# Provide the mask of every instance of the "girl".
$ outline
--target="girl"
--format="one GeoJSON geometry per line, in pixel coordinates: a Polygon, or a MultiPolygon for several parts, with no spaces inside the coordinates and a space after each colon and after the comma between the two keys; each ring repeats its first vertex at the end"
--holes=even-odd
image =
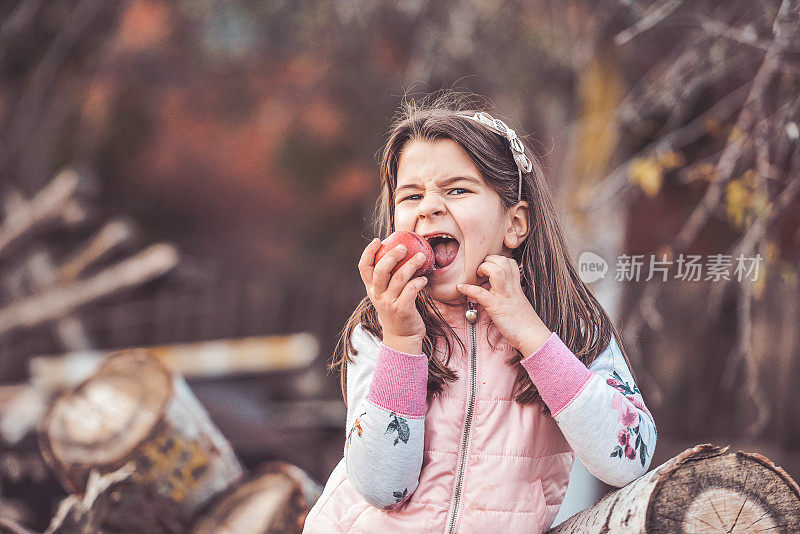
{"type": "Polygon", "coordinates": [[[319,500],[308,515],[304,532],[541,533],[550,527],[564,498],[575,453],[594,476],[613,486],[624,486],[647,471],[656,442],[656,427],[637,387],[617,331],[590,290],[580,281],[554,211],[540,164],[529,156],[515,132],[486,113],[465,109],[457,101],[441,97],[431,103],[407,103],[392,130],[381,159],[382,192],[379,207],[383,234],[399,229],[413,231],[428,238],[435,250],[436,270],[428,277],[411,277],[425,260],[415,256],[392,275],[391,270],[407,253],[401,244],[375,264],[378,239],[365,247],[358,266],[367,293],[344,328],[334,364],[340,365],[347,412],[345,454],[331,475],[319,500]]]}

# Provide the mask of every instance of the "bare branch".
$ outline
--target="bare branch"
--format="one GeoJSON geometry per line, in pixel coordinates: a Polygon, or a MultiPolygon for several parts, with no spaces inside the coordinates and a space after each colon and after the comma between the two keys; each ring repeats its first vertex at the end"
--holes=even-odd
{"type": "Polygon", "coordinates": [[[721,37],[766,51],[770,43],[759,40],[756,32],[753,26],[749,25],[743,28],[733,28],[719,21],[709,18],[701,17],[701,28],[709,34],[716,37],[721,37]]]}
{"type": "Polygon", "coordinates": [[[681,0],[666,0],[666,1],[650,10],[648,13],[633,26],[617,34],[614,39],[615,44],[620,46],[625,44],[638,35],[651,28],[663,20],[676,10],[681,4],[681,0]]]}
{"type": "MultiPolygon", "coordinates": [[[[754,78],[750,92],[733,130],[741,137],[735,137],[726,147],[717,165],[715,174],[703,197],[674,241],[671,249],[675,252],[683,252],[693,241],[720,201],[724,186],[731,178],[737,161],[743,149],[747,135],[758,116],[762,114],[761,101],[771,80],[778,70],[781,63],[780,58],[791,45],[792,41],[800,39],[800,27],[796,24],[792,27],[777,20],[775,26],[781,29],[769,49],[760,68],[754,78]]],[[[787,16],[789,11],[782,6],[781,13],[787,16]]],[[[797,12],[799,0],[793,0],[797,12]]],[[[784,5],[788,4],[791,0],[784,0],[784,5]]]]}
{"type": "MultiPolygon", "coordinates": [[[[756,122],[765,118],[763,99],[769,82],[785,67],[784,54],[800,41],[800,24],[798,24],[800,0],[785,0],[779,14],[775,23],[776,36],[755,76],[743,108],[735,122],[735,133],[726,146],[716,166],[712,181],[701,200],[670,246],[673,254],[684,252],[694,240],[720,202],[724,186],[730,179],[744,148],[751,145],[752,141],[747,134],[756,122]]],[[[667,282],[660,278],[655,278],[645,286],[626,320],[626,341],[637,348],[632,352],[638,357],[638,339],[647,319],[650,325],[657,328],[661,325],[657,319],[661,315],[654,315],[658,298],[667,282]]],[[[745,352],[745,361],[748,366],[747,392],[759,408],[758,420],[748,429],[751,433],[760,431],[769,415],[769,408],[758,387],[752,380],[756,376],[755,363],[745,352]]],[[[800,178],[794,178],[780,196],[776,208],[796,196],[796,188],[800,187],[800,178]]]]}
{"type": "MultiPolygon", "coordinates": [[[[796,157],[797,164],[792,166],[794,171],[793,178],[766,208],[763,213],[759,214],[744,234],[729,251],[730,257],[737,257],[741,254],[744,255],[751,254],[755,251],[757,244],[764,236],[767,228],[781,215],[787,210],[791,203],[795,201],[800,193],[800,177],[796,174],[800,168],[800,157],[796,157]]],[[[710,292],[704,321],[711,321],[718,317],[722,301],[722,296],[731,280],[720,280],[719,284],[710,292]]],[[[796,154],[800,154],[799,149],[796,154]]]]}
{"type": "Polygon", "coordinates": [[[671,131],[666,134],[661,138],[651,143],[613,170],[606,178],[582,195],[579,204],[581,209],[588,209],[593,205],[600,205],[612,198],[623,193],[625,188],[629,186],[628,174],[631,163],[637,159],[652,157],[675,151],[695,141],[707,133],[707,123],[711,120],[721,123],[725,121],[735,112],[740,109],[739,102],[745,98],[750,83],[741,86],[721,99],[705,112],[685,126],[671,131]]]}
{"type": "Polygon", "coordinates": [[[41,191],[29,202],[25,203],[24,207],[13,211],[9,214],[0,226],[0,256],[8,252],[13,244],[27,234],[59,217],[63,208],[78,189],[79,183],[79,177],[75,171],[67,169],[59,173],[46,188],[41,191]]]}

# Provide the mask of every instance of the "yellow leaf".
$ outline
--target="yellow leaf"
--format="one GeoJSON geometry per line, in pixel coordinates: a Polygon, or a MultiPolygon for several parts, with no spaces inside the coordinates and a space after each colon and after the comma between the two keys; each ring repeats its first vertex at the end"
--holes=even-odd
{"type": "Polygon", "coordinates": [[[741,228],[745,221],[745,214],[749,207],[751,194],[748,188],[743,184],[741,180],[737,179],[728,183],[726,189],[726,204],[728,219],[736,228],[741,228]]]}
{"type": "Polygon", "coordinates": [[[629,168],[629,177],[631,181],[639,186],[647,195],[652,197],[658,193],[660,189],[662,181],[662,168],[657,162],[650,159],[635,159],[631,164],[629,168]]]}
{"type": "Polygon", "coordinates": [[[739,140],[744,136],[744,132],[735,126],[731,128],[730,133],[728,138],[728,142],[731,143],[735,142],[739,140]]]}
{"type": "Polygon", "coordinates": [[[668,152],[658,156],[657,163],[665,170],[673,169],[680,166],[684,164],[684,159],[681,153],[677,152],[668,152]]]}
{"type": "Polygon", "coordinates": [[[738,178],[728,183],[726,187],[726,203],[728,219],[732,225],[739,229],[750,226],[754,219],[766,211],[770,202],[765,193],[756,189],[759,176],[755,170],[749,169],[738,178]]]}
{"type": "Polygon", "coordinates": [[[753,169],[749,169],[744,172],[741,178],[748,187],[752,189],[756,187],[756,182],[758,175],[753,169]]]}

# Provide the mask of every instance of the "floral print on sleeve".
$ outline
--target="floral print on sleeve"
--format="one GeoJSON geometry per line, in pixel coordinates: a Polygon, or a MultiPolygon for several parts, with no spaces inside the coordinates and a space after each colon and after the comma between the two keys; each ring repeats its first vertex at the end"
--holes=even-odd
{"type": "Polygon", "coordinates": [[[353,432],[356,431],[358,436],[361,437],[363,433],[363,430],[361,426],[361,418],[367,413],[364,412],[357,417],[352,427],[348,433],[347,438],[347,445],[350,444],[353,432]]]}
{"type": "Polygon", "coordinates": [[[394,445],[396,445],[401,441],[407,444],[410,437],[410,430],[407,421],[403,418],[396,415],[393,411],[390,415],[390,421],[387,427],[385,434],[389,434],[391,432],[397,432],[397,436],[394,441],[394,445]]]}
{"type": "Polygon", "coordinates": [[[630,395],[639,394],[640,391],[634,382],[632,387],[627,384],[615,369],[613,373],[614,378],[609,378],[605,382],[614,387],[624,394],[630,395]]]}
{"type": "Polygon", "coordinates": [[[363,409],[354,412],[349,429],[344,440],[344,461],[348,480],[367,502],[378,509],[389,510],[398,508],[410,499],[417,487],[423,457],[424,419],[407,416],[385,410],[364,399],[362,403],[363,409]]]}
{"type": "Polygon", "coordinates": [[[607,348],[587,367],[593,374],[579,385],[578,392],[565,407],[553,417],[575,453],[575,455],[592,475],[611,486],[622,487],[646,473],[651,462],[657,442],[657,431],[654,419],[645,406],[643,398],[625,358],[616,340],[613,336],[607,348]]]}
{"type": "Polygon", "coordinates": [[[613,371],[614,378],[606,379],[606,383],[610,385],[622,393],[635,407],[640,409],[646,413],[650,418],[652,420],[654,420],[651,414],[645,405],[640,391],[635,382],[632,382],[632,387],[621,377],[617,371],[613,371]]]}
{"type": "MultiPolygon", "coordinates": [[[[418,486],[423,461],[424,431],[424,415],[404,414],[403,407],[390,404],[376,404],[368,396],[381,355],[386,349],[377,337],[368,332],[359,324],[353,331],[353,346],[358,352],[349,354],[352,359],[346,367],[347,416],[344,431],[344,462],[348,480],[369,505],[379,509],[388,510],[398,508],[410,499],[418,486]]],[[[427,377],[427,357],[403,353],[402,357],[421,360],[418,371],[422,380],[427,377]]],[[[410,382],[410,377],[404,375],[400,379],[388,381],[399,386],[410,382]]],[[[393,367],[383,366],[382,374],[390,373],[393,367]]],[[[425,392],[424,387],[420,393],[424,399],[425,392]]]]}
{"type": "MultiPolygon", "coordinates": [[[[638,451],[641,464],[645,466],[648,452],[647,447],[640,434],[640,429],[639,424],[640,420],[638,412],[632,408],[630,403],[625,402],[626,398],[631,401],[631,397],[624,397],[619,391],[615,391],[611,403],[611,407],[618,412],[619,420],[623,426],[618,435],[619,444],[615,446],[610,455],[612,457],[624,457],[630,460],[636,460],[638,451]],[[634,434],[635,436],[635,443],[630,444],[634,434]]],[[[606,382],[618,389],[620,389],[615,385],[610,382],[615,379],[608,379],[606,382]]],[[[627,385],[623,382],[624,387],[629,389],[627,385]]]]}

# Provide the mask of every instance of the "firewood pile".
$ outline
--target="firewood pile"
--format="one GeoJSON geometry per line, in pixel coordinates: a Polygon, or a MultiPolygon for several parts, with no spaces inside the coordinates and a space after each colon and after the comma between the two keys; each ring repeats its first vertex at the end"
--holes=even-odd
{"type": "MultiPolygon", "coordinates": [[[[70,168],[60,171],[40,192],[28,199],[16,187],[5,184],[2,197],[3,220],[0,224],[0,343],[0,384],[14,378],[25,363],[12,347],[21,338],[12,336],[22,330],[53,337],[56,346],[64,350],[83,350],[91,347],[93,342],[83,323],[75,314],[77,310],[103,298],[140,286],[167,273],[178,264],[178,252],[169,244],[156,244],[122,259],[106,260],[129,250],[138,233],[130,221],[117,219],[97,224],[97,215],[90,201],[93,184],[87,175],[70,168]],[[79,243],[73,248],[63,251],[65,243],[79,243]],[[74,238],[80,234],[86,235],[82,239],[74,238]],[[41,236],[51,236],[49,241],[41,236]]],[[[31,433],[53,392],[34,387],[27,383],[0,385],[0,497],[4,486],[28,485],[40,489],[39,497],[56,497],[52,478],[36,448],[31,446],[31,433]]],[[[0,502],[0,517],[24,519],[35,513],[35,509],[18,500],[0,502]]]]}
{"type": "MultiPolygon", "coordinates": [[[[93,187],[87,175],[67,168],[31,199],[10,186],[3,190],[0,229],[0,531],[93,532],[213,532],[221,520],[241,532],[289,532],[302,528],[302,519],[321,489],[304,471],[288,462],[267,460],[314,458],[313,466],[322,472],[339,445],[344,411],[339,400],[319,400],[307,376],[320,351],[316,334],[258,335],[275,316],[265,312],[266,307],[286,302],[261,291],[239,291],[249,297],[247,312],[231,295],[231,285],[216,287],[204,272],[184,263],[174,245],[161,243],[138,250],[140,231],[133,222],[122,218],[100,223],[86,191],[93,187]],[[310,439],[322,436],[314,455],[297,436],[306,433],[310,439]],[[107,333],[126,333],[125,337],[110,337],[107,333]]],[[[315,326],[304,302],[295,305],[315,326]]]]}
{"type": "MultiPolygon", "coordinates": [[[[88,276],[84,274],[97,263],[133,239],[135,231],[130,225],[122,221],[111,221],[101,226],[99,230],[75,250],[57,263],[45,246],[34,247],[27,255],[25,262],[12,262],[12,271],[3,273],[6,295],[0,309],[0,336],[20,327],[33,327],[49,321],[53,321],[53,332],[64,346],[74,349],[88,348],[91,344],[79,321],[71,318],[72,312],[84,305],[132,287],[136,287],[165,274],[177,266],[178,254],[173,245],[157,244],[88,276]]],[[[5,217],[0,228],[0,260],[6,260],[15,249],[38,232],[56,226],[76,227],[87,222],[91,215],[89,207],[81,203],[78,193],[83,180],[75,170],[67,169],[61,172],[40,192],[32,199],[26,199],[15,189],[7,189],[4,204],[5,217]]]]}
{"type": "MultiPolygon", "coordinates": [[[[61,503],[46,532],[50,533],[137,532],[187,532],[216,533],[223,523],[229,531],[245,533],[301,532],[305,516],[322,489],[300,469],[285,462],[267,462],[248,476],[229,443],[214,424],[181,375],[166,365],[156,352],[145,349],[130,349],[116,352],[105,358],[93,374],[71,391],[56,398],[49,406],[38,428],[39,445],[46,463],[69,494],[61,503]]],[[[6,529],[26,532],[15,519],[6,517],[2,522],[6,529]]]]}
{"type": "Polygon", "coordinates": [[[246,482],[242,482],[244,470],[228,442],[214,425],[180,374],[171,371],[152,353],[144,349],[132,349],[111,354],[93,375],[70,393],[60,397],[50,406],[39,431],[41,450],[48,464],[71,495],[61,505],[47,532],[217,532],[215,525],[225,525],[237,533],[300,532],[305,515],[319,494],[320,487],[299,469],[286,463],[271,463],[246,482]]]}

